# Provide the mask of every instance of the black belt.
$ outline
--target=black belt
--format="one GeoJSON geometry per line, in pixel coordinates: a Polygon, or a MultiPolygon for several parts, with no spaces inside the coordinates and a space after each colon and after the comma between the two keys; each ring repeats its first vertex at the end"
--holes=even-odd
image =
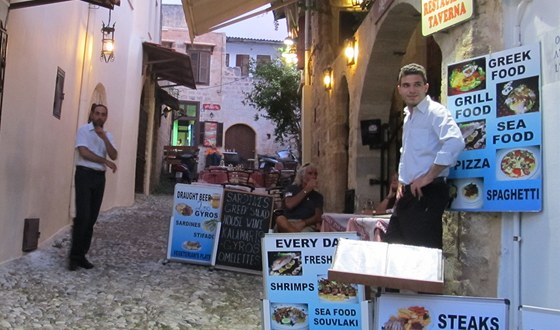
{"type": "Polygon", "coordinates": [[[79,170],[92,173],[99,174],[104,174],[105,172],[106,171],[97,170],[87,167],[78,165],[77,164],[76,169],[79,170]]]}
{"type": "MultiPolygon", "coordinates": [[[[440,176],[440,177],[435,178],[431,183],[426,186],[428,186],[434,184],[446,184],[447,182],[447,178],[445,177],[440,176]]],[[[411,185],[409,184],[404,186],[404,191],[409,191],[411,185]]]]}

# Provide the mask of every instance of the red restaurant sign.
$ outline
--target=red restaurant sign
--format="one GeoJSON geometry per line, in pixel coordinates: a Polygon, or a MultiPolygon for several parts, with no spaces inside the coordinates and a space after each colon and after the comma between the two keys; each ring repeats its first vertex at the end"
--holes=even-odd
{"type": "Polygon", "coordinates": [[[221,106],[218,104],[202,104],[203,110],[210,110],[214,111],[221,110],[221,106]]]}

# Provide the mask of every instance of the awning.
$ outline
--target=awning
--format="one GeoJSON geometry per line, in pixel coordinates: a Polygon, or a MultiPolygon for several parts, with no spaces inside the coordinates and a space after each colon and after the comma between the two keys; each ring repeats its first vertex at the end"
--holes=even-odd
{"type": "Polygon", "coordinates": [[[158,80],[165,80],[174,83],[175,85],[162,86],[165,87],[180,85],[194,89],[196,88],[190,57],[190,56],[184,53],[181,53],[169,48],[164,47],[158,44],[147,42],[143,42],[143,49],[147,56],[147,64],[149,67],[151,73],[155,75],[158,80]]]}
{"type": "MultiPolygon", "coordinates": [[[[35,6],[67,1],[69,0],[10,0],[10,9],[14,9],[30,7],[35,6]]],[[[120,0],[81,0],[95,5],[98,5],[106,8],[113,9],[115,5],[120,6],[120,0]]]]}
{"type": "Polygon", "coordinates": [[[271,11],[290,4],[298,0],[278,0],[274,1],[270,0],[182,0],[183,7],[190,36],[192,42],[195,37],[240,21],[246,19],[271,11]],[[248,14],[246,14],[270,3],[274,3],[274,5],[259,11],[248,14]]]}
{"type": "Polygon", "coordinates": [[[156,86],[156,96],[159,102],[168,106],[172,109],[176,110],[180,110],[179,104],[179,100],[170,94],[165,90],[162,88],[158,86],[156,86]]]}

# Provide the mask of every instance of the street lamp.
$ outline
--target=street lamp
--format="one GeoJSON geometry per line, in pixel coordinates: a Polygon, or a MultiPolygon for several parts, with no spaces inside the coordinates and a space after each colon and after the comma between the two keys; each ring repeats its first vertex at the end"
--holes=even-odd
{"type": "Polygon", "coordinates": [[[357,44],[354,36],[346,41],[345,55],[347,59],[347,65],[352,65],[356,63],[357,53],[358,53],[357,44]]]}
{"type": "Polygon", "coordinates": [[[332,89],[333,79],[333,71],[331,67],[327,67],[329,68],[325,69],[324,74],[323,81],[325,89],[326,90],[328,91],[332,89]]]}
{"type": "Polygon", "coordinates": [[[109,10],[109,20],[106,26],[103,21],[103,26],[101,30],[102,32],[102,44],[101,57],[106,63],[114,61],[114,42],[115,22],[111,27],[111,10],[109,10]]]}

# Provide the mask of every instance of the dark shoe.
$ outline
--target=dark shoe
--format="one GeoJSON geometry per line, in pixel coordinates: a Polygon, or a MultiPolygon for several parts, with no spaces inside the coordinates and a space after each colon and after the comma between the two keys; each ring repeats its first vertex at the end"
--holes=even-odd
{"type": "Polygon", "coordinates": [[[94,265],[91,263],[84,257],[81,261],[78,262],[78,266],[83,268],[86,269],[90,269],[94,268],[94,265]]]}
{"type": "Polygon", "coordinates": [[[70,260],[68,264],[68,270],[71,271],[76,271],[78,267],[78,263],[76,261],[70,260]]]}

